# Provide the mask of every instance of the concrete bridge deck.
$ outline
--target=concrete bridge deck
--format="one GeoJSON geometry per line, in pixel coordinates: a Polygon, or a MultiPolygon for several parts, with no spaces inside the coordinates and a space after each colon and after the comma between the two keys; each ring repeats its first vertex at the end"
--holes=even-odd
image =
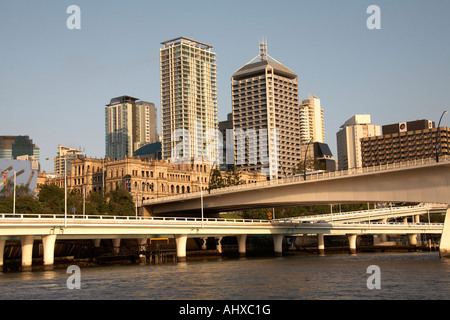
{"type": "MultiPolygon", "coordinates": [[[[128,217],[106,216],[84,216],[5,214],[0,214],[0,252],[4,252],[5,241],[20,239],[22,244],[22,266],[24,270],[31,269],[33,244],[35,240],[42,240],[44,252],[44,266],[53,266],[54,258],[54,251],[56,239],[108,239],[119,240],[114,244],[120,244],[120,239],[131,238],[140,241],[150,238],[166,237],[175,238],[177,246],[177,256],[179,260],[186,260],[186,243],[188,237],[204,238],[213,237],[220,239],[224,236],[236,236],[238,240],[239,254],[245,254],[246,239],[247,235],[272,235],[275,255],[281,254],[284,236],[295,236],[307,234],[317,234],[319,241],[319,251],[323,245],[323,235],[347,235],[349,240],[349,246],[351,253],[356,251],[356,235],[371,234],[407,234],[413,237],[417,234],[443,234],[444,224],[416,223],[383,223],[319,222],[307,224],[296,221],[291,221],[236,219],[214,219],[162,217],[128,217]]],[[[3,255],[1,255],[0,268],[3,264],[3,255]]]]}
{"type": "Polygon", "coordinates": [[[181,216],[199,216],[202,201],[205,215],[220,212],[257,208],[268,208],[284,206],[350,203],[384,202],[437,203],[447,205],[450,201],[450,156],[444,156],[437,162],[433,159],[423,159],[409,162],[395,163],[381,166],[369,167],[310,175],[306,176],[306,180],[302,177],[296,177],[216,189],[209,191],[199,192],[145,200],[142,205],[145,215],[160,216],[176,215],[181,216]]]}

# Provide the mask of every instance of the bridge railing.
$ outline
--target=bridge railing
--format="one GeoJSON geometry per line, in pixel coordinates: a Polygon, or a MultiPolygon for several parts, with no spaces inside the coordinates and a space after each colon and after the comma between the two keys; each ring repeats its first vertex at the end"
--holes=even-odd
{"type": "Polygon", "coordinates": [[[223,218],[209,218],[187,217],[162,217],[140,216],[124,216],[102,215],[85,215],[67,214],[69,215],[61,214],[42,214],[0,213],[0,224],[2,219],[41,219],[39,220],[48,219],[55,219],[90,220],[105,220],[147,221],[189,222],[218,222],[241,223],[270,223],[270,220],[260,219],[245,219],[223,218]]]}
{"type": "Polygon", "coordinates": [[[405,211],[413,213],[414,212],[424,210],[431,209],[431,206],[425,205],[418,205],[416,206],[390,207],[386,208],[381,208],[365,210],[352,211],[344,212],[338,212],[326,214],[317,215],[313,215],[294,217],[282,218],[276,220],[296,220],[300,221],[311,220],[332,220],[335,218],[339,219],[343,217],[360,216],[366,216],[369,218],[373,215],[374,219],[378,215],[382,215],[388,213],[401,213],[405,211]]]}
{"type": "MultiPolygon", "coordinates": [[[[285,184],[296,183],[304,181],[320,180],[345,176],[364,174],[375,172],[386,171],[404,168],[411,168],[436,163],[436,159],[434,157],[430,157],[386,164],[367,167],[354,168],[345,170],[335,171],[317,172],[313,174],[309,174],[305,175],[301,174],[294,176],[275,180],[258,182],[225,187],[211,190],[166,196],[144,200],[142,204],[150,204],[167,200],[173,200],[193,198],[197,198],[202,195],[214,194],[226,192],[232,192],[242,190],[252,189],[256,187],[261,187],[285,184]]],[[[440,162],[450,162],[450,155],[442,155],[440,158],[440,162]]]]}

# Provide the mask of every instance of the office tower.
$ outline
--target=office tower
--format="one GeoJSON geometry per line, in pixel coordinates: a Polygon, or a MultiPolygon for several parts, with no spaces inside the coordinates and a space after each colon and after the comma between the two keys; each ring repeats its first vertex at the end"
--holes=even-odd
{"type": "Polygon", "coordinates": [[[300,138],[302,144],[308,144],[311,140],[314,142],[324,143],[325,138],[324,129],[323,109],[321,107],[319,98],[315,96],[309,95],[308,99],[304,99],[300,107],[300,138]]]}
{"type": "Polygon", "coordinates": [[[113,160],[122,159],[126,157],[131,157],[133,152],[134,142],[136,139],[136,106],[135,102],[139,99],[128,96],[122,96],[111,99],[110,104],[106,105],[105,112],[106,139],[105,143],[106,153],[106,157],[113,160]]]}
{"type": "Polygon", "coordinates": [[[39,161],[40,149],[34,144],[32,139],[29,138],[29,136],[0,136],[0,158],[7,159],[18,159],[16,158],[24,155],[28,156],[33,157],[35,161],[39,161]]]}
{"type": "Polygon", "coordinates": [[[263,41],[260,45],[260,54],[235,72],[232,77],[232,93],[233,125],[235,133],[235,164],[242,170],[261,170],[272,179],[292,174],[294,167],[298,165],[299,159],[299,111],[298,88],[298,78],[296,74],[267,54],[267,44],[263,41]],[[260,61],[252,62],[259,57],[260,61]]]}
{"type": "Polygon", "coordinates": [[[154,104],[149,102],[143,101],[136,101],[136,139],[134,142],[134,151],[146,145],[154,143],[158,141],[157,127],[156,118],[156,108],[154,104]]]}
{"type": "Polygon", "coordinates": [[[68,174],[70,171],[70,165],[72,160],[75,159],[83,157],[82,152],[81,150],[73,149],[74,148],[65,147],[61,145],[58,145],[58,153],[56,157],[54,159],[54,173],[58,175],[62,176],[66,173],[68,174]],[[67,167],[67,172],[66,170],[67,167]]]}
{"type": "Polygon", "coordinates": [[[157,141],[156,124],[156,110],[153,103],[142,101],[137,101],[138,98],[127,96],[121,96],[112,99],[105,109],[105,145],[106,157],[115,160],[133,156],[133,152],[143,146],[157,141]]]}
{"type": "Polygon", "coordinates": [[[377,136],[381,134],[380,126],[371,124],[371,116],[368,114],[364,114],[360,115],[355,115],[349,119],[342,125],[340,130],[337,134],[338,166],[340,170],[362,167],[361,139],[365,137],[370,137],[377,136]]]}
{"type": "Polygon", "coordinates": [[[418,121],[403,122],[382,126],[382,134],[375,137],[366,137],[361,140],[362,166],[372,166],[388,164],[398,162],[411,161],[431,158],[435,161],[436,155],[436,145],[439,145],[439,156],[450,155],[450,143],[449,139],[450,129],[446,127],[436,128],[434,122],[429,120],[416,120],[418,121]]]}
{"type": "Polygon", "coordinates": [[[217,141],[210,135],[218,129],[216,55],[212,50],[213,46],[183,37],[180,37],[160,43],[164,46],[160,51],[161,101],[162,141],[162,153],[163,159],[170,159],[174,162],[188,162],[192,159],[201,160],[202,155],[209,162],[216,162],[217,141]]]}

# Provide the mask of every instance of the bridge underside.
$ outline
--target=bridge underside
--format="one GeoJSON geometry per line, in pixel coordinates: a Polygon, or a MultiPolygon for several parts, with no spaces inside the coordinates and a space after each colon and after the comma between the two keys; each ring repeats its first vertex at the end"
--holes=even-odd
{"type": "MultiPolygon", "coordinates": [[[[441,203],[446,204],[450,202],[450,167],[449,163],[439,165],[419,167],[407,169],[383,171],[347,176],[332,177],[318,180],[310,180],[290,183],[276,184],[262,187],[246,188],[209,194],[205,193],[203,197],[203,205],[205,217],[220,212],[259,208],[267,208],[283,206],[291,206],[346,203],[379,202],[441,203]]],[[[162,200],[144,206],[144,213],[153,216],[200,216],[200,196],[191,198],[162,200]]]]}

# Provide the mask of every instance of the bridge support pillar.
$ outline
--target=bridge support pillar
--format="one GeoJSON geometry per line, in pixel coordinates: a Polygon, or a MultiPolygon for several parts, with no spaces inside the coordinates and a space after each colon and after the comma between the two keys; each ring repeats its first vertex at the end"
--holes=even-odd
{"type": "Polygon", "coordinates": [[[186,251],[187,235],[174,235],[174,236],[176,243],[177,257],[177,261],[181,262],[185,262],[186,260],[186,251]]]}
{"type": "Polygon", "coordinates": [[[100,246],[101,239],[93,239],[94,245],[95,248],[101,247],[100,246]]]}
{"type": "Polygon", "coordinates": [[[237,235],[238,247],[238,251],[240,256],[243,257],[246,255],[246,243],[247,235],[245,234],[241,234],[243,235],[237,235]]]}
{"type": "Polygon", "coordinates": [[[444,223],[443,231],[442,232],[440,244],[439,246],[440,258],[450,258],[450,205],[447,209],[445,218],[444,223]]]}
{"type": "Polygon", "coordinates": [[[324,240],[324,235],[322,234],[317,234],[318,246],[318,251],[320,255],[324,255],[325,251],[324,240]]]}
{"type": "Polygon", "coordinates": [[[203,237],[201,238],[200,239],[201,245],[201,249],[204,250],[208,249],[207,248],[207,241],[208,237],[203,237]]]}
{"type": "Polygon", "coordinates": [[[56,235],[48,235],[43,237],[42,236],[43,250],[43,256],[44,270],[51,270],[53,269],[54,261],[54,253],[55,249],[56,235]]]}
{"type": "Polygon", "coordinates": [[[21,236],[22,254],[22,265],[21,270],[24,271],[31,271],[32,269],[32,256],[33,248],[34,236],[32,235],[28,235],[24,236],[21,236]]]}
{"type": "MultiPolygon", "coordinates": [[[[382,234],[378,237],[380,237],[380,242],[387,242],[387,234],[382,234]]],[[[380,220],[380,222],[385,223],[387,223],[387,218],[384,218],[380,220]]]]}
{"type": "Polygon", "coordinates": [[[289,246],[288,247],[289,250],[295,250],[296,242],[297,237],[295,236],[289,236],[291,237],[286,237],[287,241],[289,246]]]}
{"type": "Polygon", "coordinates": [[[355,234],[349,234],[351,235],[346,235],[348,236],[349,246],[349,253],[352,254],[356,254],[356,245],[357,235],[355,234]]]}
{"type": "Polygon", "coordinates": [[[417,234],[409,234],[408,236],[409,240],[409,244],[415,246],[417,246],[417,234]]]}
{"type": "Polygon", "coordinates": [[[222,247],[222,241],[223,237],[217,237],[215,238],[216,242],[216,250],[220,253],[222,253],[223,252],[222,247]]]}
{"type": "Polygon", "coordinates": [[[116,254],[120,253],[120,246],[121,240],[120,238],[118,239],[112,239],[113,245],[113,249],[116,254]]]}
{"type": "Polygon", "coordinates": [[[146,248],[147,240],[149,239],[145,238],[140,238],[139,240],[138,238],[139,254],[139,260],[140,264],[146,264],[146,256],[143,252],[148,248],[146,248]]]}
{"type": "Polygon", "coordinates": [[[282,256],[282,244],[284,236],[283,234],[274,234],[273,237],[274,248],[274,252],[275,256],[282,256]]]}
{"type": "Polygon", "coordinates": [[[0,238],[0,274],[3,270],[4,260],[4,251],[6,240],[1,240],[0,238]]]}

